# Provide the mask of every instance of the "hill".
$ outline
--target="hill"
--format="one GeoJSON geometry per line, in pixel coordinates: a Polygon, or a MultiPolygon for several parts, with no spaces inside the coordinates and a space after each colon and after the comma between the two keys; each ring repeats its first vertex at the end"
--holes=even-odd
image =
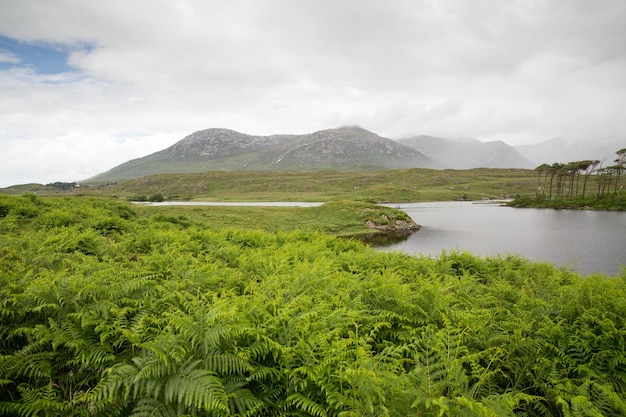
{"type": "Polygon", "coordinates": [[[475,139],[463,140],[453,140],[423,135],[399,140],[398,142],[413,148],[433,159],[444,162],[449,167],[455,169],[490,168],[534,168],[536,164],[523,156],[513,147],[501,141],[483,142],[475,139]]]}
{"type": "Polygon", "coordinates": [[[357,127],[343,127],[336,129],[330,129],[302,135],[288,135],[254,136],[226,129],[207,129],[193,133],[170,147],[147,156],[123,163],[104,173],[97,175],[83,182],[109,182],[137,178],[159,173],[188,173],[227,170],[276,171],[333,169],[356,170],[412,168],[436,168],[442,165],[414,149],[357,127]]]}

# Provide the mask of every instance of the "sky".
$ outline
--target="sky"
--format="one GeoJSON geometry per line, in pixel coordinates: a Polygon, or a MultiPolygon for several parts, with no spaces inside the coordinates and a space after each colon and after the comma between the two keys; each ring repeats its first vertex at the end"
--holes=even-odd
{"type": "Polygon", "coordinates": [[[501,140],[513,146],[536,143],[556,137],[582,141],[626,136],[626,0],[161,0],[26,0],[0,0],[0,187],[31,182],[80,181],[124,162],[161,150],[197,130],[216,127],[257,135],[304,133],[354,124],[394,140],[423,134],[449,138],[476,138],[482,141],[501,140]]]}

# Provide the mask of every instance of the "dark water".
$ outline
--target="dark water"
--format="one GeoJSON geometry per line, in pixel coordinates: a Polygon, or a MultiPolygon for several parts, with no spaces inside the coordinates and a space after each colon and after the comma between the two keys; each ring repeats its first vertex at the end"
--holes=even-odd
{"type": "Polygon", "coordinates": [[[420,230],[402,241],[379,245],[383,250],[398,250],[411,254],[440,255],[443,250],[466,250],[481,256],[508,254],[520,255],[535,261],[547,261],[558,266],[566,266],[584,275],[599,273],[618,275],[626,264],[626,212],[513,208],[489,204],[480,204],[468,202],[439,202],[393,205],[408,213],[414,221],[422,226],[420,230]]]}

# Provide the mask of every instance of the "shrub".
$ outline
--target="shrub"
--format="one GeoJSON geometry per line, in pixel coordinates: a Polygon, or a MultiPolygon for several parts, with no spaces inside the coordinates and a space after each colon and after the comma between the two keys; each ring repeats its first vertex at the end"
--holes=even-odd
{"type": "Polygon", "coordinates": [[[133,195],[135,196],[130,196],[127,198],[129,202],[130,201],[140,202],[144,202],[148,201],[148,197],[144,195],[133,195]]]}

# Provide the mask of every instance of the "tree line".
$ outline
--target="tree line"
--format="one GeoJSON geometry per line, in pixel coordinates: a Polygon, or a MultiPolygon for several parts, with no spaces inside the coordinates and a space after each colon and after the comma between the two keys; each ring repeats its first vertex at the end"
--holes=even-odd
{"type": "Polygon", "coordinates": [[[621,178],[623,173],[626,169],[626,148],[616,151],[617,157],[612,165],[603,167],[601,160],[586,160],[564,163],[542,164],[535,169],[539,178],[535,198],[562,199],[585,199],[590,197],[601,198],[613,195],[619,198],[622,189],[621,178]],[[595,186],[595,190],[589,190],[589,181],[591,177],[595,186]]]}
{"type": "Polygon", "coordinates": [[[616,151],[617,156],[612,165],[604,166],[604,160],[584,160],[565,163],[542,164],[535,169],[537,180],[534,197],[527,195],[518,196],[507,205],[515,207],[582,208],[588,208],[606,210],[626,210],[626,199],[623,198],[624,194],[622,177],[626,169],[626,148],[616,151]]]}

